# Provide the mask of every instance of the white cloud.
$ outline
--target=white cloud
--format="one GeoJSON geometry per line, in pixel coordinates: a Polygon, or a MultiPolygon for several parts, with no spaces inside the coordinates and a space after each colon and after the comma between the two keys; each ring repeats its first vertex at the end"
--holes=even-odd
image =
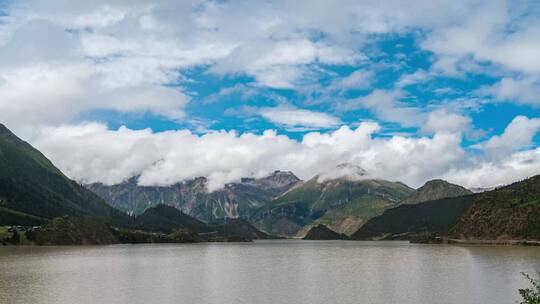
{"type": "Polygon", "coordinates": [[[73,64],[60,66],[46,65],[32,65],[11,70],[4,70],[0,71],[0,104],[0,120],[16,127],[40,124],[59,124],[72,119],[82,112],[98,109],[116,110],[125,112],[142,111],[148,111],[173,119],[181,119],[183,115],[183,108],[189,98],[177,89],[150,85],[128,86],[113,88],[109,88],[102,83],[101,74],[90,65],[84,64],[73,64]]]}
{"type": "Polygon", "coordinates": [[[421,45],[425,49],[432,51],[438,55],[435,67],[447,73],[457,73],[461,61],[470,57],[478,62],[490,62],[510,70],[533,74],[540,72],[540,59],[536,55],[540,47],[540,25],[536,17],[538,11],[533,2],[522,2],[518,4],[510,1],[466,1],[455,6],[463,5],[462,9],[455,11],[451,11],[437,24],[432,25],[433,30],[421,45]]]}
{"type": "Polygon", "coordinates": [[[464,133],[469,129],[471,122],[470,118],[456,113],[452,113],[445,109],[440,109],[429,113],[429,114],[426,122],[422,128],[423,131],[429,133],[447,132],[454,133],[464,133]]]}
{"type": "Polygon", "coordinates": [[[507,101],[522,104],[535,105],[535,106],[540,104],[540,82],[537,77],[515,78],[505,77],[495,84],[491,86],[481,88],[477,93],[484,95],[492,96],[501,101],[507,101]]]}
{"type": "Polygon", "coordinates": [[[414,185],[424,182],[425,178],[443,173],[462,156],[463,152],[459,146],[461,140],[458,136],[443,134],[430,138],[414,138],[394,137],[388,140],[371,136],[380,128],[376,123],[362,123],[354,130],[346,127],[324,134],[315,132],[306,134],[300,143],[268,129],[261,135],[247,133],[240,135],[234,132],[214,132],[199,136],[185,130],[153,133],[149,130],[131,130],[124,127],[117,130],[108,130],[104,124],[91,123],[82,125],[68,125],[47,129],[32,141],[40,149],[69,176],[83,182],[94,182],[117,183],[134,175],[141,174],[140,183],[145,184],[169,184],[182,180],[206,175],[210,180],[210,187],[214,189],[244,176],[261,176],[278,169],[291,170],[303,178],[309,178],[321,172],[329,172],[342,162],[360,166],[373,176],[405,181],[414,185]]]}
{"type": "MultiPolygon", "coordinates": [[[[35,1],[10,3],[0,25],[0,60],[3,83],[18,81],[15,77],[25,71],[45,66],[43,77],[58,78],[58,82],[50,82],[50,90],[62,92],[53,98],[59,107],[72,108],[58,119],[58,111],[43,115],[36,123],[70,122],[83,112],[102,108],[104,104],[110,104],[108,90],[126,91],[149,89],[152,93],[182,78],[182,73],[194,67],[209,67],[209,71],[220,75],[243,74],[253,77],[259,86],[300,90],[307,84],[317,82],[322,71],[312,65],[356,65],[367,60],[361,49],[373,34],[403,33],[422,27],[426,35],[419,38],[421,47],[435,53],[437,60],[433,67],[451,70],[468,58],[482,62],[486,61],[528,74],[540,73],[540,62],[538,58],[540,23],[531,16],[521,14],[529,9],[528,5],[511,5],[503,1],[417,1],[413,3],[400,1],[298,1],[252,2],[162,1],[154,3],[143,1],[88,1],[73,3],[58,1],[35,1]],[[82,80],[81,96],[98,91],[103,101],[87,102],[81,107],[78,100],[69,94],[63,95],[63,82],[72,87],[78,78],[82,80]],[[72,71],[80,67],[75,80],[71,80],[72,71]]],[[[121,103],[120,111],[151,111],[173,119],[179,118],[188,99],[177,86],[178,101],[172,104],[169,98],[164,98],[166,105],[159,105],[160,99],[146,103],[143,108],[140,101],[121,103]]],[[[406,125],[413,125],[409,120],[417,111],[407,106],[379,106],[374,109],[379,116],[394,120],[403,117],[406,125]]],[[[336,85],[346,89],[367,88],[371,85],[369,73],[356,71],[336,85]]],[[[521,93],[507,81],[501,88],[501,94],[532,104],[536,90],[521,93]]],[[[23,120],[24,116],[14,117],[12,113],[23,113],[39,95],[35,95],[23,102],[18,99],[8,100],[10,111],[11,123],[23,120]]],[[[426,79],[428,73],[421,70],[398,81],[397,88],[426,79]]],[[[19,87],[3,85],[2,90],[14,90],[7,95],[31,95],[27,92],[14,91],[19,87]]],[[[375,97],[382,99],[381,92],[374,92],[375,97]]]]}
{"type": "Polygon", "coordinates": [[[289,39],[291,40],[272,41],[274,40],[262,41],[255,41],[259,43],[247,43],[244,45],[236,48],[227,56],[215,64],[210,70],[218,74],[239,73],[246,73],[255,77],[260,84],[274,88],[294,88],[304,75],[302,66],[313,63],[335,64],[339,65],[344,64],[353,64],[363,57],[351,51],[340,49],[339,47],[313,42],[307,39],[289,39]]]}
{"type": "Polygon", "coordinates": [[[504,130],[503,134],[494,136],[486,142],[483,146],[490,154],[505,155],[509,152],[521,149],[530,145],[534,136],[540,129],[540,118],[536,118],[530,119],[524,116],[516,116],[504,130]]]}
{"type": "Polygon", "coordinates": [[[431,137],[409,137],[398,135],[387,137],[374,136],[381,128],[375,122],[362,122],[355,130],[345,126],[327,133],[313,132],[305,134],[300,142],[267,129],[262,135],[221,131],[198,135],[186,130],[155,132],[148,130],[133,130],[123,127],[117,130],[109,130],[104,124],[94,123],[47,128],[30,141],[47,156],[69,176],[82,182],[102,182],[110,184],[118,183],[134,175],[141,175],[140,183],[146,185],[165,185],[201,176],[207,176],[210,181],[209,187],[213,189],[246,176],[263,176],[277,170],[290,170],[305,180],[321,173],[336,173],[336,167],[361,168],[366,171],[368,177],[402,181],[414,187],[421,186],[426,180],[442,177],[469,187],[478,187],[506,183],[533,175],[540,169],[540,149],[523,150],[540,127],[540,118],[516,117],[501,135],[492,137],[486,144],[486,154],[470,153],[461,148],[462,135],[439,130],[431,137]],[[492,157],[492,150],[511,147],[510,151],[498,157],[492,157]]]}
{"type": "Polygon", "coordinates": [[[232,96],[237,96],[240,100],[245,101],[249,101],[250,98],[253,98],[258,95],[263,95],[263,93],[256,87],[240,83],[230,87],[221,88],[217,93],[212,94],[205,98],[204,103],[212,103],[219,102],[221,98],[226,98],[232,96]]]}
{"type": "Polygon", "coordinates": [[[467,168],[453,169],[441,177],[451,182],[462,185],[469,188],[486,188],[508,184],[537,175],[540,171],[540,148],[508,154],[502,159],[491,161],[480,161],[467,168]]]}
{"type": "Polygon", "coordinates": [[[425,114],[418,108],[407,106],[407,104],[400,101],[404,96],[404,92],[398,89],[388,90],[382,90],[376,89],[366,96],[351,100],[346,101],[336,106],[338,110],[345,111],[351,111],[363,108],[371,110],[376,117],[383,120],[393,122],[397,122],[404,126],[420,126],[425,119],[425,114]]]}
{"type": "Polygon", "coordinates": [[[395,85],[396,87],[401,88],[414,84],[428,80],[430,76],[430,74],[424,70],[419,70],[411,74],[406,74],[402,75],[395,85]]]}
{"type": "Polygon", "coordinates": [[[331,91],[338,90],[357,90],[366,89],[370,87],[372,83],[374,75],[374,72],[369,70],[356,70],[347,76],[342,78],[335,79],[329,86],[327,89],[331,91]]]}
{"type": "Polygon", "coordinates": [[[285,106],[277,106],[279,107],[267,108],[261,108],[258,113],[263,117],[274,123],[291,127],[323,128],[331,128],[336,126],[341,123],[339,119],[331,115],[330,114],[285,106]]]}

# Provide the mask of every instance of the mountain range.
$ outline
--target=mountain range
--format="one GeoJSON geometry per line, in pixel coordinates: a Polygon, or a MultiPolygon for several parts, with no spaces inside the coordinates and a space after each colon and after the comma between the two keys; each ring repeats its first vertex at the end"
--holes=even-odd
{"type": "Polygon", "coordinates": [[[85,185],[88,189],[95,192],[113,206],[130,214],[139,214],[147,208],[161,204],[172,206],[204,222],[220,222],[228,218],[240,218],[250,221],[259,229],[273,235],[304,237],[311,227],[322,224],[339,233],[351,235],[370,219],[380,215],[386,210],[404,204],[413,204],[424,201],[471,194],[466,188],[440,180],[429,181],[417,191],[400,182],[366,178],[362,169],[353,168],[357,174],[344,177],[325,179],[323,174],[303,182],[290,171],[276,171],[264,178],[244,178],[236,183],[229,183],[222,189],[212,192],[206,190],[206,178],[202,177],[167,186],[139,186],[136,176],[120,184],[109,186],[100,183],[85,185]]]}
{"type": "Polygon", "coordinates": [[[208,192],[206,188],[207,179],[202,177],[174,184],[170,186],[138,186],[138,177],[134,177],[120,184],[109,186],[99,183],[90,184],[85,186],[107,201],[110,205],[131,215],[137,215],[142,213],[148,208],[161,204],[173,206],[184,212],[201,220],[209,222],[226,218],[248,218],[259,208],[280,196],[298,183],[299,179],[291,172],[283,171],[276,171],[272,174],[263,178],[243,178],[240,182],[227,184],[224,188],[213,192],[208,192]]]}
{"type": "Polygon", "coordinates": [[[215,191],[207,191],[207,178],[201,177],[167,186],[147,186],[138,184],[138,176],[116,185],[92,184],[83,186],[65,176],[44,155],[0,124],[0,225],[43,226],[27,236],[42,244],[84,244],[124,242],[162,242],[239,241],[270,238],[274,236],[363,240],[376,239],[411,239],[440,237],[469,240],[496,239],[540,239],[540,176],[476,194],[460,186],[441,180],[429,181],[416,190],[400,182],[370,178],[359,168],[351,166],[353,173],[343,177],[323,173],[303,182],[290,171],[276,171],[263,178],[244,178],[215,191]]]}
{"type": "Polygon", "coordinates": [[[540,240],[540,176],[535,176],[531,178],[492,190],[459,197],[448,198],[411,205],[404,205],[386,211],[380,216],[372,219],[352,235],[352,239],[406,239],[442,237],[449,239],[471,240],[540,240]]]}
{"type": "Polygon", "coordinates": [[[284,194],[259,210],[251,219],[258,227],[271,233],[291,236],[295,235],[302,236],[312,225],[325,224],[340,233],[351,233],[355,231],[367,220],[382,213],[386,209],[397,206],[401,200],[412,194],[415,191],[402,183],[371,179],[357,180],[346,177],[321,181],[318,176],[300,183],[284,194]]]}
{"type": "Polygon", "coordinates": [[[427,182],[421,187],[416,190],[413,194],[405,199],[400,203],[405,204],[416,204],[428,201],[436,200],[446,198],[465,196],[473,193],[473,192],[461,186],[449,183],[443,180],[436,179],[427,182]]]}

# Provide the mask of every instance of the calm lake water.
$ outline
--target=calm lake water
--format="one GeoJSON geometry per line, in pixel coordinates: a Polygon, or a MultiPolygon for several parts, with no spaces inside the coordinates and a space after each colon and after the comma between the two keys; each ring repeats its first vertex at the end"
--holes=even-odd
{"type": "Polygon", "coordinates": [[[278,241],[262,241],[246,244],[231,243],[179,245],[122,245],[91,247],[0,247],[0,303],[184,303],[188,304],[209,303],[227,304],[232,303],[262,304],[269,303],[373,303],[377,304],[402,303],[460,303],[515,303],[520,299],[516,289],[528,286],[519,273],[540,271],[540,248],[525,247],[481,246],[414,245],[403,242],[290,241],[278,241]]]}

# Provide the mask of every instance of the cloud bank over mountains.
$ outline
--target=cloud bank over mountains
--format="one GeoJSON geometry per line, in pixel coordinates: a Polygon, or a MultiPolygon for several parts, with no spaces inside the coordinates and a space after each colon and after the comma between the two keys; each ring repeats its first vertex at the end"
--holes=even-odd
{"type": "Polygon", "coordinates": [[[538,146],[540,87],[540,5],[534,1],[396,1],[327,1],[309,0],[287,1],[139,1],[95,0],[89,1],[34,1],[0,2],[0,121],[39,148],[69,175],[79,181],[117,183],[139,173],[143,184],[167,184],[199,176],[208,176],[212,189],[245,176],[262,176],[277,169],[290,170],[305,179],[325,171],[334,172],[339,164],[350,163],[365,169],[371,177],[401,180],[416,187],[431,178],[445,178],[469,187],[489,186],[509,182],[539,173],[540,162],[538,146]]]}
{"type": "Polygon", "coordinates": [[[69,125],[47,129],[35,144],[54,160],[57,165],[71,177],[86,183],[97,182],[115,184],[135,175],[141,175],[139,183],[143,185],[169,185],[179,181],[204,176],[209,178],[209,189],[215,189],[246,176],[262,177],[278,169],[292,171],[305,180],[317,175],[331,172],[332,176],[349,175],[349,167],[340,167],[341,164],[352,164],[366,170],[366,178],[379,178],[402,181],[417,187],[429,179],[441,177],[468,187],[482,187],[508,183],[520,178],[537,174],[540,169],[540,148],[516,152],[516,141],[523,143],[530,142],[534,130],[540,129],[539,119],[533,120],[520,116],[509,125],[501,136],[494,136],[485,143],[486,154],[479,156],[461,147],[462,133],[447,130],[439,131],[433,135],[415,138],[402,136],[380,137],[375,135],[381,128],[376,122],[364,122],[354,129],[345,126],[328,133],[312,132],[305,134],[300,142],[267,129],[262,135],[222,131],[205,134],[200,136],[186,130],[153,133],[150,129],[134,130],[123,127],[117,130],[109,130],[105,124],[92,123],[73,126],[69,125]],[[510,149],[501,155],[500,149],[510,149]]]}

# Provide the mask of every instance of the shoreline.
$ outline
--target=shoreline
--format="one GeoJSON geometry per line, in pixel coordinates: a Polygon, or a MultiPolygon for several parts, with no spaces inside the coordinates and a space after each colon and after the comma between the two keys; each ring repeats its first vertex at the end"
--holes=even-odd
{"type": "Polygon", "coordinates": [[[450,244],[485,245],[500,245],[521,246],[540,246],[540,241],[534,240],[472,240],[452,239],[447,239],[447,243],[450,244]]]}
{"type": "Polygon", "coordinates": [[[524,239],[512,240],[490,240],[468,239],[461,239],[442,237],[437,237],[424,241],[420,241],[410,240],[409,243],[426,244],[440,244],[463,245],[495,245],[518,246],[540,246],[540,240],[528,240],[524,239]]]}

